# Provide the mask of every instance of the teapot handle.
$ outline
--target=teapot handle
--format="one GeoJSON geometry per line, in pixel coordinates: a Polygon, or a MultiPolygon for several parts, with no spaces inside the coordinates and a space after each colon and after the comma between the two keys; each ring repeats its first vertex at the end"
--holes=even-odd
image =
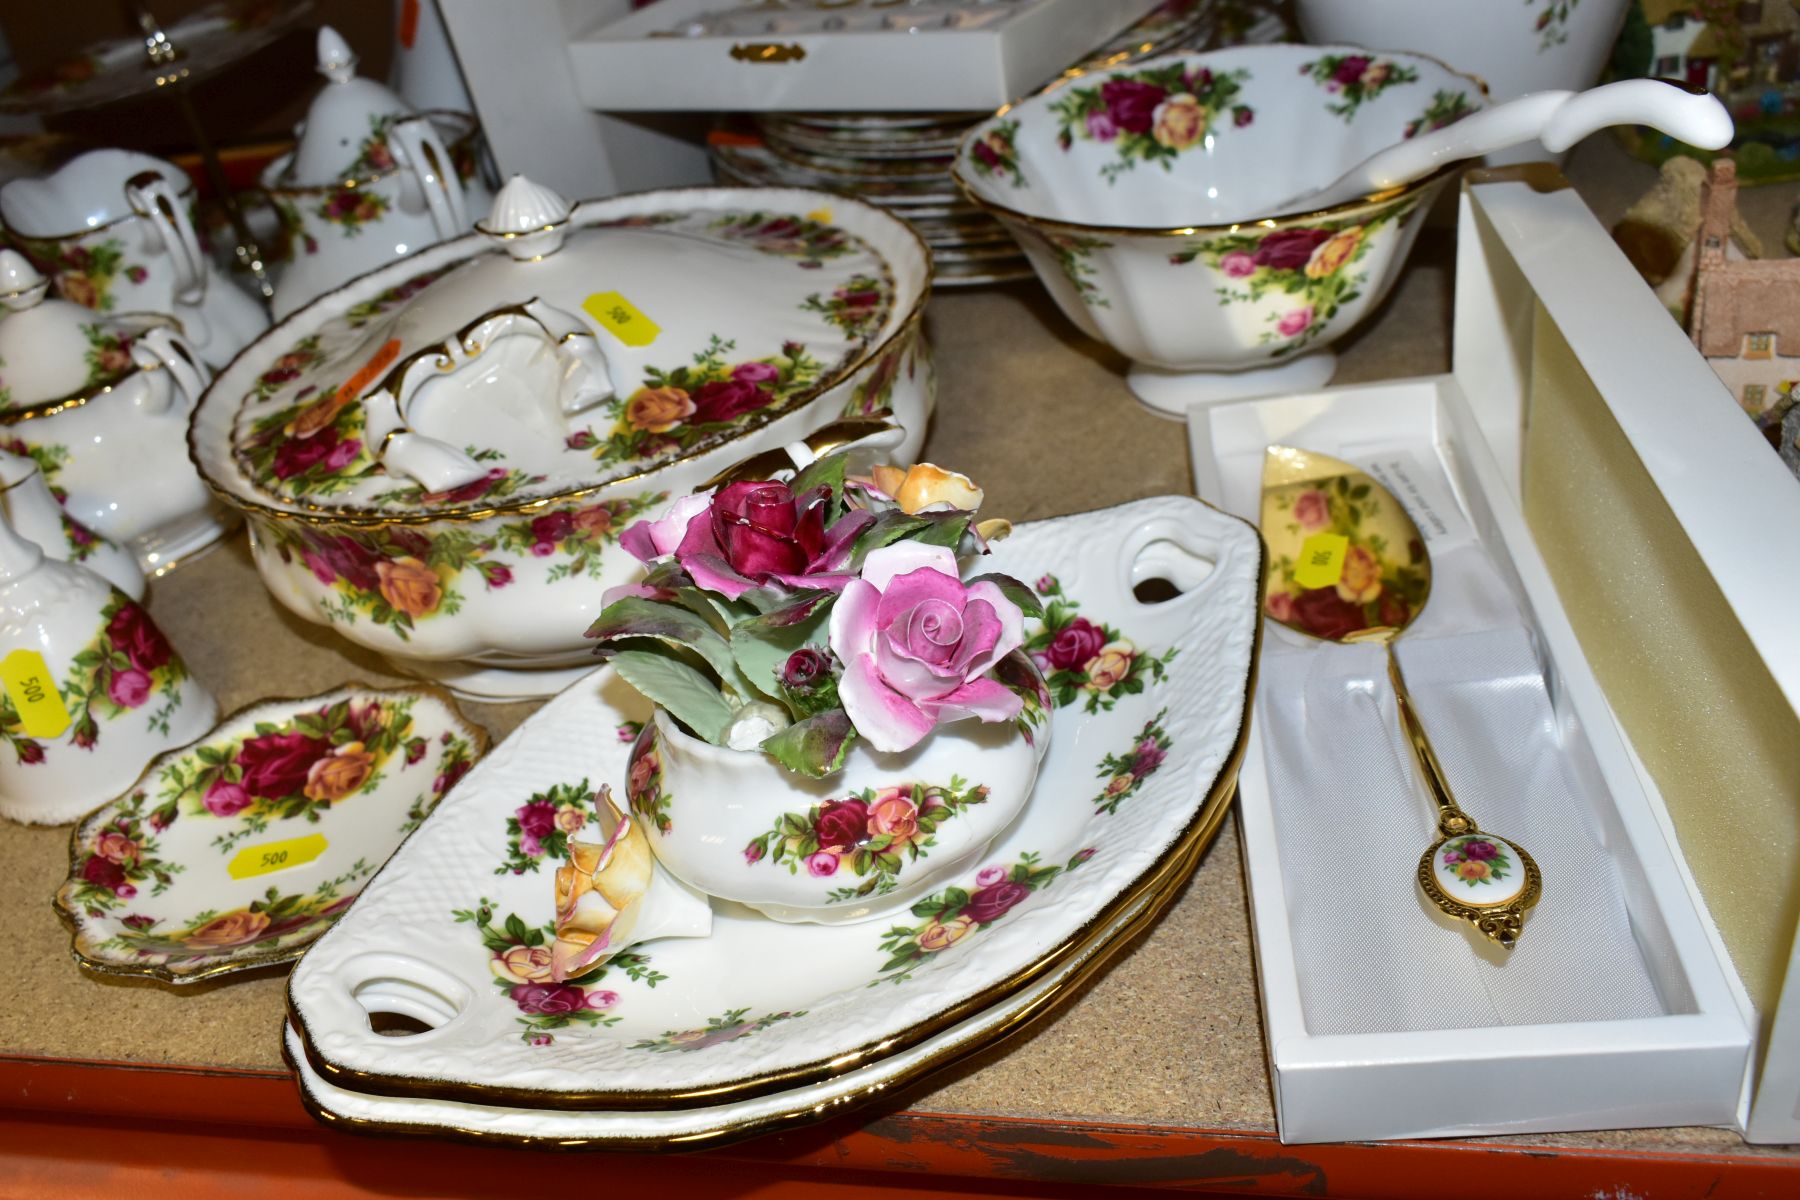
{"type": "Polygon", "coordinates": [[[420,116],[396,122],[389,128],[389,138],[396,157],[404,168],[412,174],[423,195],[433,225],[440,240],[448,240],[469,231],[470,226],[465,211],[462,189],[456,177],[451,156],[428,117],[420,116]]]}
{"type": "Polygon", "coordinates": [[[140,335],[133,344],[131,351],[134,362],[145,370],[167,369],[174,384],[174,389],[152,387],[145,392],[140,404],[147,412],[160,413],[168,410],[173,400],[173,392],[178,390],[183,398],[181,413],[190,412],[208,385],[199,356],[184,337],[167,328],[153,328],[140,335]]]}
{"type": "Polygon", "coordinates": [[[204,260],[191,220],[167,180],[153,170],[134,175],[125,185],[126,198],[136,213],[147,219],[157,231],[174,265],[176,298],[186,304],[198,304],[203,296],[207,279],[204,260]]]}

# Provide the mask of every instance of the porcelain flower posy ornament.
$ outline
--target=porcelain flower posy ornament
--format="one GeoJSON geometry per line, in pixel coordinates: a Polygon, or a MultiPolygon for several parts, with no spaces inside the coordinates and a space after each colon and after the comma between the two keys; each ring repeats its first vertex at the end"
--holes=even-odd
{"type": "Polygon", "coordinates": [[[633,525],[621,543],[650,567],[643,581],[614,588],[590,632],[621,677],[661,708],[635,744],[625,791],[663,865],[695,888],[754,906],[781,920],[857,921],[891,911],[982,850],[1027,801],[1045,745],[1047,689],[1022,647],[1026,617],[1042,615],[1030,588],[1001,574],[964,579],[958,557],[979,555],[1006,523],[973,521],[982,493],[968,478],[925,464],[850,474],[851,450],[807,463],[788,480],[741,480],[677,501],[662,518],[633,525]]]}

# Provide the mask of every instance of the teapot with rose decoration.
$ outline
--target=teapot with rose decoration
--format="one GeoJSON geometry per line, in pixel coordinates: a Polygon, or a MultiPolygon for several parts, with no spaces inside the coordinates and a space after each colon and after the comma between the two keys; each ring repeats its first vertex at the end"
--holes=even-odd
{"type": "Polygon", "coordinates": [[[784,478],[737,478],[677,501],[663,516],[628,528],[621,544],[649,567],[642,581],[613,588],[589,633],[621,678],[658,706],[630,752],[625,795],[658,861],[677,878],[710,895],[745,904],[778,921],[842,924],[886,917],[973,865],[1028,802],[1048,741],[1049,694],[1037,667],[1022,650],[1025,618],[1042,614],[1029,587],[1002,575],[964,572],[1007,524],[975,521],[983,492],[967,477],[932,466],[859,468],[866,444],[813,459],[798,445],[784,478]]]}

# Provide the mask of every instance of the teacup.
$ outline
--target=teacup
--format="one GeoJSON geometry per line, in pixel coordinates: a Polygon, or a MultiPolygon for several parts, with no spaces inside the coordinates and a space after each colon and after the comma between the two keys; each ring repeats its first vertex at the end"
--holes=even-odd
{"type": "Polygon", "coordinates": [[[51,278],[58,295],[98,311],[158,313],[176,318],[190,343],[210,366],[223,366],[268,326],[268,316],[257,302],[231,283],[202,252],[192,219],[193,187],[183,172],[162,160],[131,151],[111,149],[84,153],[45,179],[19,179],[0,187],[0,213],[10,241],[51,278]]]}

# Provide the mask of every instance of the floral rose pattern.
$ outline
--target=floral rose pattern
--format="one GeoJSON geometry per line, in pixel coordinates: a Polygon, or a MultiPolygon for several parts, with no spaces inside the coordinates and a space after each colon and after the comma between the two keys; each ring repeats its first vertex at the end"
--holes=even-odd
{"type": "Polygon", "coordinates": [[[693,1052],[749,1036],[768,1028],[777,1022],[804,1017],[806,1011],[786,1011],[771,1013],[753,1019],[747,1018],[749,1008],[738,1008],[708,1019],[708,1024],[703,1028],[666,1032],[658,1038],[639,1041],[629,1048],[659,1052],[693,1052]]]}
{"type": "Polygon", "coordinates": [[[371,299],[352,306],[345,311],[345,319],[351,329],[362,328],[378,317],[408,300],[437,279],[448,272],[449,268],[440,268],[421,273],[380,293],[371,299]]]}
{"type": "Polygon", "coordinates": [[[108,823],[84,837],[76,853],[72,903],[92,918],[131,903],[147,885],[151,896],[159,895],[171,885],[174,875],[186,869],[182,863],[160,859],[157,837],[160,830],[145,814],[146,793],[140,789],[116,807],[116,815],[108,823]]]}
{"type": "Polygon", "coordinates": [[[673,801],[665,789],[660,754],[654,725],[644,725],[638,734],[629,757],[626,793],[630,809],[651,823],[661,833],[667,834],[673,828],[669,812],[673,801]]]}
{"type": "MultiPolygon", "coordinates": [[[[54,443],[28,443],[19,438],[0,439],[0,449],[32,459],[37,465],[47,484],[52,496],[65,511],[61,512],[60,519],[68,552],[67,560],[78,563],[86,561],[100,546],[100,538],[94,531],[65,512],[68,492],[54,481],[70,457],[69,447],[54,443]]],[[[0,386],[0,411],[4,411],[8,398],[5,387],[0,386]]]]}
{"type": "Polygon", "coordinates": [[[1429,589],[1429,572],[1424,545],[1416,538],[1398,547],[1375,531],[1385,523],[1385,502],[1368,483],[1353,483],[1344,475],[1319,486],[1288,486],[1272,493],[1264,502],[1274,504],[1276,515],[1293,538],[1332,533],[1348,540],[1340,578],[1331,587],[1305,588],[1295,578],[1297,566],[1294,555],[1283,552],[1273,560],[1264,611],[1272,618],[1325,639],[1338,640],[1367,628],[1402,628],[1423,604],[1429,589]]]}
{"type": "Polygon", "coordinates": [[[1143,71],[1118,73],[1097,86],[1067,88],[1064,97],[1051,105],[1059,120],[1058,144],[1067,152],[1077,139],[1112,144],[1117,158],[1100,169],[1110,184],[1140,161],[1158,163],[1166,170],[1181,153],[1202,144],[1215,123],[1243,127],[1254,122],[1253,109],[1235,102],[1250,74],[1247,70],[1216,73],[1203,67],[1189,72],[1180,62],[1143,71]]]}
{"type": "Polygon", "coordinates": [[[668,976],[651,968],[649,957],[631,950],[622,951],[581,976],[561,982],[552,979],[551,945],[555,937],[554,923],[531,927],[515,914],[509,914],[496,926],[496,905],[484,896],[473,909],[451,911],[455,921],[474,925],[489,956],[489,969],[496,986],[518,1008],[522,1039],[532,1045],[551,1045],[556,1031],[575,1026],[612,1026],[622,1019],[611,1012],[621,1002],[618,992],[598,986],[615,969],[653,989],[668,976]]]}
{"type": "MultiPolygon", "coordinates": [[[[167,736],[172,718],[182,703],[181,685],[190,675],[184,663],[140,606],[115,589],[101,614],[103,622],[93,642],[72,658],[68,676],[57,685],[72,724],[58,742],[65,738],[73,748],[93,753],[101,739],[102,722],[116,722],[141,711],[150,729],[167,736]]],[[[28,736],[10,694],[0,693],[0,735],[10,744],[20,763],[30,765],[46,762],[46,744],[28,736]]]]}
{"type": "Polygon", "coordinates": [[[1437,90],[1434,95],[1432,102],[1420,116],[1406,125],[1403,134],[1404,139],[1410,139],[1422,133],[1431,132],[1455,123],[1476,110],[1465,92],[1457,91],[1437,90]]]}
{"type": "Polygon", "coordinates": [[[442,527],[429,534],[401,525],[329,528],[276,522],[258,528],[260,535],[271,540],[284,562],[301,561],[321,584],[333,589],[321,607],[329,621],[353,624],[362,619],[392,628],[404,641],[421,620],[459,612],[468,588],[502,589],[514,583],[515,565],[504,556],[555,560],[546,574],[546,582],[599,577],[603,551],[631,521],[667,501],[667,493],[656,493],[559,510],[516,521],[442,527]]]}
{"type": "Polygon", "coordinates": [[[137,369],[131,353],[133,340],[130,334],[108,329],[99,325],[83,325],[82,329],[88,343],[85,358],[89,371],[86,387],[93,387],[116,380],[120,377],[137,369]]]}
{"type": "Polygon", "coordinates": [[[1111,307],[1110,303],[1093,281],[1094,269],[1090,260],[1096,251],[1110,249],[1112,244],[1099,239],[1076,235],[1053,233],[1040,233],[1042,239],[1054,255],[1066,278],[1075,288],[1084,303],[1091,307],[1111,307]]]}
{"type": "Polygon", "coordinates": [[[1193,242],[1169,261],[1178,266],[1202,260],[1224,280],[1216,292],[1227,305],[1255,303],[1268,308],[1259,342],[1272,346],[1272,358],[1294,353],[1322,334],[1344,305],[1360,297],[1367,273],[1352,269],[1368,254],[1378,235],[1411,213],[1418,203],[1416,199],[1386,209],[1359,224],[1355,219],[1266,230],[1248,228],[1193,242]],[[1274,297],[1291,298],[1279,303],[1268,303],[1274,297]]]}
{"type": "Polygon", "coordinates": [[[73,302],[98,311],[111,311],[118,305],[114,286],[121,277],[134,284],[142,283],[150,276],[145,266],[125,261],[123,241],[108,237],[89,245],[66,240],[32,239],[12,235],[13,242],[51,282],[56,294],[73,302]]]}
{"type": "Polygon", "coordinates": [[[1098,763],[1097,776],[1106,782],[1096,799],[1096,815],[1115,813],[1121,803],[1136,793],[1145,778],[1156,772],[1164,762],[1173,742],[1161,723],[1168,712],[1166,708],[1147,721],[1130,748],[1123,753],[1109,753],[1098,763]]]}
{"type": "Polygon", "coordinates": [[[869,986],[904,982],[927,957],[944,950],[1000,919],[1034,892],[1050,886],[1056,879],[1088,862],[1096,852],[1091,848],[1080,851],[1062,865],[1042,865],[1036,852],[1024,852],[1013,865],[991,865],[978,872],[971,887],[953,887],[919,900],[909,911],[919,924],[893,926],[882,936],[879,949],[889,957],[869,986]]]}
{"type": "Polygon", "coordinates": [[[1479,887],[1506,880],[1514,868],[1504,843],[1491,840],[1480,834],[1451,840],[1441,850],[1441,861],[1445,870],[1470,887],[1479,887]]]}
{"type": "Polygon", "coordinates": [[[1139,648],[1111,625],[1097,624],[1078,613],[1078,604],[1065,594],[1059,579],[1047,574],[1036,580],[1035,589],[1047,601],[1041,626],[1022,646],[1042,673],[1058,708],[1085,698],[1086,712],[1110,711],[1120,696],[1141,693],[1148,682],[1160,681],[1179,650],[1171,648],[1159,655],[1139,648]]]}
{"type": "Polygon", "coordinates": [[[326,222],[338,226],[344,237],[355,237],[361,234],[364,226],[379,219],[388,209],[389,203],[385,196],[366,188],[343,187],[333,191],[312,212],[326,222]]]}
{"type": "MultiPolygon", "coordinates": [[[[432,748],[413,732],[413,697],[341,700],[281,723],[258,721],[250,733],[198,744],[167,763],[147,785],[156,789],[157,808],[148,815],[149,826],[160,832],[182,817],[230,819],[231,825],[212,842],[225,854],[246,838],[266,832],[271,822],[301,819],[315,824],[325,812],[381,785],[388,771],[419,769],[432,748]]],[[[467,768],[474,754],[465,737],[447,732],[439,743],[434,778],[419,770],[420,794],[414,805],[422,817],[467,768]]]]}
{"type": "Polygon", "coordinates": [[[969,787],[960,777],[953,777],[948,786],[909,783],[878,789],[870,788],[814,806],[805,814],[788,813],[777,819],[772,830],[753,839],[743,850],[744,860],[752,867],[762,863],[785,865],[792,875],[804,870],[814,878],[833,878],[842,870],[860,881],[829,891],[828,904],[892,892],[906,864],[922,859],[935,844],[934,832],[941,824],[962,814],[969,806],[985,802],[989,790],[983,786],[969,787]]]}
{"type": "MultiPolygon", "coordinates": [[[[1538,54],[1567,42],[1568,36],[1566,25],[1580,0],[1548,0],[1535,18],[1533,29],[1539,36],[1538,54]]],[[[1528,9],[1534,7],[1543,0],[1523,0],[1528,9]]]]}
{"type": "Polygon", "coordinates": [[[692,364],[669,369],[647,368],[643,385],[629,397],[610,400],[602,409],[615,422],[605,438],[591,435],[584,443],[598,462],[605,464],[648,461],[683,451],[713,435],[730,430],[810,389],[820,379],[821,365],[799,342],[787,342],[778,356],[732,364],[727,358],[736,343],[713,336],[707,348],[695,355],[692,364]]]}
{"type": "Polygon", "coordinates": [[[841,229],[812,217],[756,212],[731,214],[714,222],[708,227],[731,239],[744,242],[763,253],[797,260],[797,265],[806,269],[820,269],[826,261],[852,252],[858,248],[855,240],[841,229]]]}
{"type": "Polygon", "coordinates": [[[847,418],[860,418],[891,415],[893,393],[903,371],[906,379],[913,380],[920,369],[924,369],[928,381],[934,378],[934,369],[929,347],[922,334],[916,332],[910,336],[897,340],[871,371],[856,386],[841,415],[847,418]]]}
{"type": "Polygon", "coordinates": [[[111,937],[99,944],[99,951],[128,954],[140,962],[190,968],[273,955],[316,938],[349,907],[361,890],[345,891],[373,873],[376,866],[359,859],[343,874],[308,892],[285,894],[273,886],[249,905],[221,913],[209,910],[175,922],[140,914],[129,914],[119,919],[111,937]]]}
{"type": "Polygon", "coordinates": [[[1019,123],[1015,120],[1000,120],[971,147],[974,170],[983,177],[1001,176],[1007,178],[1014,188],[1026,187],[1026,181],[1019,164],[1015,143],[1019,123]]]}
{"type": "Polygon", "coordinates": [[[1418,79],[1417,69],[1367,54],[1328,55],[1301,65],[1300,74],[1308,76],[1337,99],[1327,105],[1327,110],[1351,123],[1362,104],[1375,98],[1391,85],[1414,82],[1418,79]]]}
{"type": "Polygon", "coordinates": [[[834,290],[829,298],[818,292],[809,296],[802,306],[803,310],[821,313],[827,323],[839,329],[850,338],[865,340],[879,325],[889,306],[890,288],[885,281],[871,276],[859,274],[834,290]]]}
{"type": "Polygon", "coordinates": [[[495,869],[495,874],[535,872],[546,858],[556,863],[566,858],[568,837],[586,827],[595,795],[584,778],[579,784],[557,784],[542,792],[532,794],[506,821],[507,851],[504,863],[495,869]]]}

